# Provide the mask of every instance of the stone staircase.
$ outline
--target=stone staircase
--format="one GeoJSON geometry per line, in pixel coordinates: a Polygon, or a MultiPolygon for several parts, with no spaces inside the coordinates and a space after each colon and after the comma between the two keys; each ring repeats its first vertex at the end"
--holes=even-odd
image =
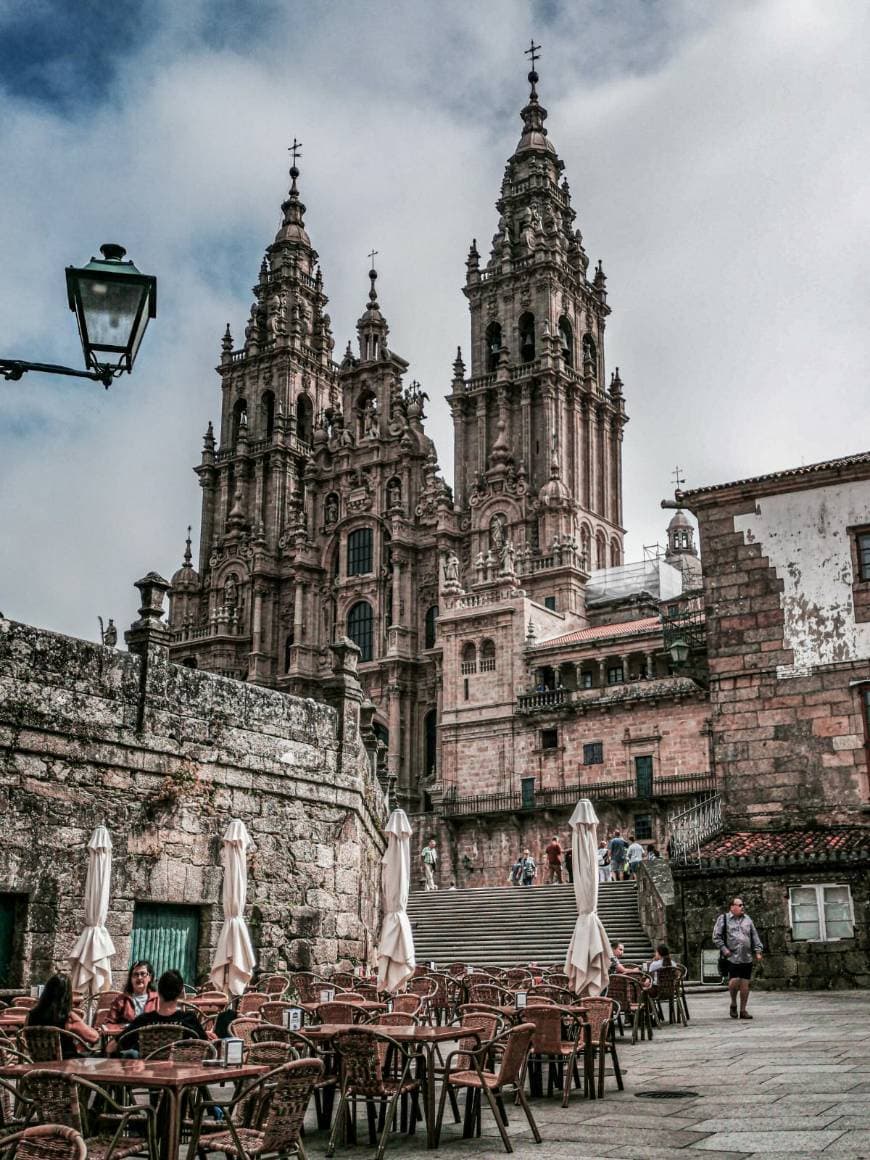
{"type": "MultiPolygon", "coordinates": [[[[534,961],[544,964],[563,963],[576,920],[576,902],[571,884],[522,888],[510,886],[410,894],[407,910],[412,924],[417,962],[435,961],[440,968],[455,960],[477,965],[505,966],[534,961]]],[[[611,942],[624,942],[627,961],[645,961],[652,957],[650,943],[638,916],[636,885],[632,882],[600,883],[598,911],[611,942]]]]}

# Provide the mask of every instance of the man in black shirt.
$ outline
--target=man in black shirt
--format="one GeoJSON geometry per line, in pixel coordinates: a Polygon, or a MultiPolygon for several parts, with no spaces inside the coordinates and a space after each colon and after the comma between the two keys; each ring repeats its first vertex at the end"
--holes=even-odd
{"type": "Polygon", "coordinates": [[[123,1055],[134,1051],[138,1054],[139,1044],[137,1032],[140,1028],[157,1024],[167,1024],[180,1025],[188,1031],[191,1039],[207,1039],[206,1035],[200,1021],[192,1011],[178,1009],[178,1001],[184,993],[184,983],[181,974],[174,970],[168,970],[161,975],[157,984],[158,1000],[157,1009],[138,1016],[126,1027],[122,1040],[123,1055]]]}

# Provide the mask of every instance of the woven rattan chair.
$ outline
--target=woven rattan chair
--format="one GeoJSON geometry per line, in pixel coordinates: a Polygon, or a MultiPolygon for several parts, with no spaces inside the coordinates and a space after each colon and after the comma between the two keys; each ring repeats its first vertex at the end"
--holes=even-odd
{"type": "Polygon", "coordinates": [[[683,986],[683,979],[685,975],[685,968],[677,963],[669,967],[662,967],[655,973],[652,994],[657,1010],[660,1022],[664,1022],[663,1003],[668,1004],[668,1023],[685,1025],[688,1021],[688,1009],[683,986]]]}
{"type": "MultiPolygon", "coordinates": [[[[568,1107],[572,1079],[580,1087],[580,1075],[577,1069],[577,1054],[582,1051],[585,1041],[585,1034],[577,1016],[565,1016],[559,1008],[545,1005],[527,1008],[524,1017],[525,1022],[535,1025],[528,1060],[530,1091],[540,1093],[543,1089],[543,1064],[548,1063],[547,1095],[551,1097],[558,1078],[562,1091],[562,1107],[568,1107]],[[567,1037],[565,1033],[566,1023],[570,1024],[567,1037]]],[[[584,1075],[584,1088],[589,1089],[591,1085],[591,1077],[584,1075]]]]}
{"type": "Polygon", "coordinates": [[[231,1101],[216,1105],[223,1109],[227,1130],[204,1134],[192,1142],[200,1156],[216,1151],[244,1160],[271,1155],[285,1157],[296,1155],[305,1160],[306,1155],[301,1139],[304,1118],[314,1087],[323,1072],[323,1064],[317,1059],[301,1059],[282,1064],[248,1087],[231,1101]],[[241,1104],[246,1110],[257,1109],[255,1122],[247,1126],[238,1126],[236,1111],[241,1104]]]}
{"type": "Polygon", "coordinates": [[[446,969],[446,973],[455,978],[462,978],[468,973],[468,969],[465,963],[460,961],[456,961],[448,965],[446,969]]]}
{"type": "MultiPolygon", "coordinates": [[[[147,1058],[159,1050],[175,1043],[192,1038],[190,1028],[178,1024],[166,1023],[148,1025],[140,1028],[138,1032],[132,1032],[131,1039],[138,1033],[139,1054],[141,1058],[147,1058]]],[[[123,1051],[126,1034],[119,1038],[119,1048],[123,1051]]]]}
{"type": "Polygon", "coordinates": [[[353,989],[355,993],[367,1000],[376,1001],[380,998],[378,990],[374,984],[357,981],[354,985],[353,989]]]}
{"type": "Polygon", "coordinates": [[[465,1070],[453,1070],[451,1060],[456,1053],[451,1053],[445,1062],[445,1073],[435,1130],[436,1145],[439,1141],[448,1089],[466,1088],[486,1098],[492,1112],[506,1151],[510,1153],[513,1149],[506,1127],[507,1119],[502,1095],[508,1087],[512,1089],[525,1114],[536,1142],[540,1144],[541,1138],[523,1089],[525,1067],[535,1028],[532,1024],[523,1023],[493,1040],[482,1044],[474,1050],[462,1053],[470,1057],[473,1066],[465,1070]],[[498,1057],[498,1071],[488,1070],[486,1064],[493,1053],[498,1057]]]}
{"type": "Polygon", "coordinates": [[[115,1001],[124,994],[120,991],[106,991],[97,995],[94,1001],[92,1017],[90,1021],[92,1026],[99,1028],[102,1023],[106,1021],[110,1010],[115,1001]]]}
{"type": "Polygon", "coordinates": [[[421,1013],[423,1009],[423,1001],[419,996],[412,994],[400,994],[392,998],[392,1008],[393,1012],[407,1014],[417,1015],[421,1013]]]}
{"type": "Polygon", "coordinates": [[[11,1160],[86,1160],[87,1153],[85,1142],[80,1133],[70,1128],[59,1125],[41,1125],[30,1127],[0,1140],[0,1151],[11,1160]]]}
{"type": "Polygon", "coordinates": [[[15,996],[11,1002],[11,1006],[17,1009],[25,1009],[29,1010],[36,1006],[39,1001],[37,998],[29,995],[15,996]]]}
{"type": "Polygon", "coordinates": [[[284,1020],[283,1012],[295,1006],[295,1004],[278,1000],[272,1000],[262,1004],[259,1011],[260,1018],[263,1022],[278,1025],[282,1025],[284,1020]]]}
{"type": "Polygon", "coordinates": [[[512,994],[495,983],[474,983],[466,987],[467,999],[468,1003],[485,1003],[495,1006],[509,1004],[513,998],[512,994]]]}
{"type": "Polygon", "coordinates": [[[217,1055],[217,1050],[214,1044],[204,1040],[193,1038],[189,1038],[168,1043],[156,1048],[146,1056],[140,1052],[143,1059],[152,1060],[163,1060],[175,1063],[199,1063],[206,1059],[215,1059],[217,1055]]]}
{"type": "Polygon", "coordinates": [[[551,969],[544,972],[543,976],[545,984],[565,988],[569,988],[569,979],[567,974],[561,969],[551,969]]]}
{"type": "Polygon", "coordinates": [[[246,1063],[253,1065],[264,1065],[275,1068],[301,1057],[295,1045],[288,1041],[266,1040],[250,1044],[247,1053],[246,1063]]]}
{"type": "Polygon", "coordinates": [[[64,1047],[66,1047],[66,1057],[70,1058],[79,1054],[88,1054],[93,1048],[73,1032],[55,1027],[45,1026],[24,1026],[19,1033],[19,1042],[24,1053],[35,1063],[58,1061],[64,1058],[64,1047]]]}
{"type": "Polygon", "coordinates": [[[408,1095],[411,1099],[410,1131],[413,1131],[420,1114],[419,1102],[420,1082],[411,1075],[412,1056],[404,1046],[394,1041],[386,1041],[386,1045],[393,1048],[395,1075],[384,1076],[380,1056],[380,1049],[385,1043],[385,1039],[364,1028],[353,1028],[335,1038],[335,1048],[341,1058],[340,1099],[326,1154],[329,1158],[334,1154],[337,1138],[349,1115],[354,1097],[364,1098],[367,1104],[370,1142],[375,1144],[374,1117],[374,1100],[380,1101],[383,1113],[383,1128],[377,1144],[377,1160],[382,1160],[388,1136],[392,1127],[400,1097],[408,1095]]]}
{"type": "Polygon", "coordinates": [[[531,988],[533,984],[533,977],[530,971],[525,968],[518,967],[508,969],[503,972],[500,977],[501,984],[512,990],[522,989],[527,990],[531,988]]]}
{"type": "Polygon", "coordinates": [[[272,974],[260,980],[259,986],[261,991],[272,998],[279,998],[287,989],[289,984],[289,980],[287,976],[282,974],[272,974]]]}
{"type": "Polygon", "coordinates": [[[607,993],[608,998],[616,1001],[619,1005],[621,1013],[630,1017],[632,1026],[632,1044],[636,1043],[639,1037],[642,1041],[646,1038],[652,1039],[653,1031],[649,997],[638,979],[626,974],[618,973],[610,976],[607,993]]]}
{"type": "MultiPolygon", "coordinates": [[[[318,1058],[318,1052],[313,1042],[302,1033],[282,1027],[261,1024],[252,1031],[252,1045],[249,1049],[248,1062],[256,1062],[256,1057],[252,1054],[259,1046],[264,1045],[271,1048],[275,1044],[286,1045],[294,1050],[297,1058],[318,1058]]],[[[315,1084],[315,1104],[318,1126],[322,1130],[330,1127],[334,1099],[334,1093],[338,1083],[338,1075],[334,1068],[334,1056],[328,1054],[324,1060],[324,1072],[315,1084]]],[[[287,1062],[286,1059],[276,1061],[276,1065],[281,1062],[287,1062]]]]}
{"type": "Polygon", "coordinates": [[[319,1004],[316,1009],[316,1014],[321,1023],[332,1024],[349,1024],[359,1022],[364,1013],[356,1004],[348,1003],[331,1002],[319,1004]]]}
{"type": "Polygon", "coordinates": [[[230,1023],[229,1029],[231,1036],[241,1039],[247,1047],[253,1043],[253,1034],[256,1029],[262,1025],[262,1021],[258,1019],[248,1018],[237,1018],[230,1023]]]}
{"type": "MultiPolygon", "coordinates": [[[[473,1060],[468,1053],[477,1049],[481,1043],[493,1040],[505,1029],[504,1019],[498,1013],[476,1012],[465,1012],[459,1025],[468,1033],[459,1039],[457,1048],[449,1055],[450,1065],[455,1071],[463,1071],[473,1067],[473,1060]]],[[[461,1121],[455,1091],[448,1085],[448,1093],[455,1122],[461,1121]]],[[[467,1103],[468,1123],[471,1124],[471,1117],[475,1112],[479,1113],[479,1106],[473,1107],[467,1103]]]]}
{"type": "Polygon", "coordinates": [[[330,983],[336,990],[352,990],[356,982],[358,982],[358,977],[351,972],[337,971],[331,976],[330,983]]]}
{"type": "Polygon", "coordinates": [[[269,996],[262,992],[248,992],[239,998],[236,1010],[239,1016],[258,1014],[263,1003],[269,1001],[269,996]]]}
{"type": "Polygon", "coordinates": [[[89,1160],[117,1160],[146,1151],[152,1160],[157,1160],[157,1146],[154,1109],[148,1105],[119,1103],[106,1089],[80,1077],[43,1069],[34,1069],[22,1079],[23,1096],[34,1104],[39,1119],[44,1123],[62,1125],[84,1136],[89,1160]],[[101,1112],[93,1126],[84,1124],[83,1115],[92,1093],[98,1096],[101,1112]],[[131,1122],[146,1126],[145,1138],[124,1135],[131,1122]],[[109,1123],[111,1130],[93,1132],[92,1127],[99,1129],[103,1115],[109,1123]]]}
{"type": "MultiPolygon", "coordinates": [[[[616,1048],[614,1029],[615,1018],[618,1006],[614,1000],[601,997],[590,997],[583,1000],[584,1016],[588,1023],[593,1056],[593,1067],[596,1059],[598,1065],[597,1096],[602,1099],[604,1095],[605,1067],[606,1057],[610,1056],[618,1090],[625,1090],[616,1048]]],[[[589,1096],[595,1096],[595,1091],[590,1088],[589,1096]]]]}
{"type": "Polygon", "coordinates": [[[332,985],[324,981],[321,977],[310,972],[297,972],[290,975],[290,987],[295,990],[301,1003],[310,1004],[320,1003],[320,991],[322,987],[332,985]]]}

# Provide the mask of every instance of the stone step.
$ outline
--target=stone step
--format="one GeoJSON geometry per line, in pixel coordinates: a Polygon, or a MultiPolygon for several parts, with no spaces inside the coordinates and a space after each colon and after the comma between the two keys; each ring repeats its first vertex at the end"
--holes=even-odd
{"type": "MultiPolygon", "coordinates": [[[[439,965],[459,960],[486,965],[508,965],[522,961],[563,962],[576,920],[576,901],[571,884],[524,888],[508,886],[411,894],[407,908],[414,935],[416,954],[419,962],[434,961],[439,965]]],[[[636,961],[651,958],[651,947],[639,919],[634,882],[600,884],[598,912],[611,941],[625,943],[627,959],[636,961]]]]}

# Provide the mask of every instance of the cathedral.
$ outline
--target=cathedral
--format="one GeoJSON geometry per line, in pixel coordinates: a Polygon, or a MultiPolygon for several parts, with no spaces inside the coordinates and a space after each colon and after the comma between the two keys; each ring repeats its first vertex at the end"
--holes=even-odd
{"type": "MultiPolygon", "coordinates": [[[[295,155],[279,230],[263,258],[243,342],[237,348],[228,326],[221,345],[221,429],[208,426],[198,467],[203,506],[196,568],[189,538],[183,565],[171,580],[171,657],[180,663],[315,699],[331,673],[329,644],[346,636],[359,648],[359,677],[372,704],[384,775],[401,805],[442,818],[463,799],[483,795],[575,794],[579,778],[566,733],[589,746],[585,701],[609,698],[637,681],[646,683],[633,699],[690,713],[695,746],[678,760],[655,727],[655,754],[663,772],[707,776],[701,686],[674,672],[665,647],[661,605],[701,583],[692,523],[678,511],[668,530],[668,554],[634,567],[623,562],[622,443],[627,416],[621,375],[605,371],[605,328],[610,309],[602,263],[590,270],[562,162],[549,136],[533,63],[519,141],[507,162],[496,206],[499,220],[487,255],[472,241],[465,265],[471,328],[468,366],[457,350],[448,397],[454,428],[454,491],[441,478],[435,446],[425,432],[425,393],[409,373],[409,362],[392,349],[374,267],[355,342],[336,360],[323,275],[306,226],[295,155]]],[[[614,752],[606,776],[634,778],[633,762],[654,744],[646,739],[614,752]]],[[[631,730],[618,711],[609,712],[609,729],[631,730]]]]}

